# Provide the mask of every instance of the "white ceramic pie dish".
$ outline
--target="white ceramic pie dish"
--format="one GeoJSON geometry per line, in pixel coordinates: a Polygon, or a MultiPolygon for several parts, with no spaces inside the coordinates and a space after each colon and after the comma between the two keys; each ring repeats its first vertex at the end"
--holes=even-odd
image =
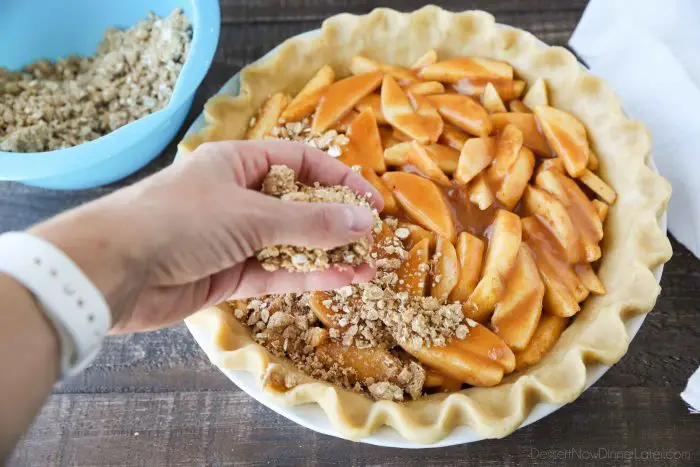
{"type": "MultiPolygon", "coordinates": [[[[305,427],[324,434],[344,438],[333,426],[319,405],[311,404],[289,407],[281,404],[262,391],[259,382],[251,373],[221,368],[222,372],[237,386],[259,402],[283,416],[305,427]]],[[[390,427],[384,426],[373,434],[357,441],[369,444],[381,446],[413,449],[443,447],[479,441],[485,439],[467,426],[457,427],[448,435],[436,443],[428,444],[415,443],[405,439],[390,427]]],[[[520,426],[520,428],[527,426],[556,411],[566,404],[537,403],[532,409],[529,415],[520,426]]],[[[600,379],[611,366],[597,363],[587,365],[586,389],[600,379]]],[[[647,314],[640,314],[625,320],[625,326],[631,342],[640,328],[647,314]]],[[[210,339],[199,330],[189,326],[188,327],[194,338],[207,354],[212,350],[208,348],[210,339]]],[[[235,95],[239,92],[239,77],[237,73],[218,92],[235,95]]],[[[188,131],[188,135],[198,131],[204,126],[204,117],[201,113],[188,131]]],[[[666,233],[666,216],[665,211],[659,219],[659,225],[666,233]]],[[[655,278],[660,281],[663,269],[663,264],[654,270],[655,278]]],[[[302,36],[318,34],[318,30],[302,33],[302,36]]],[[[273,49],[261,61],[277,51],[273,49]]],[[[652,169],[656,172],[656,167],[650,162],[652,169]]]]}

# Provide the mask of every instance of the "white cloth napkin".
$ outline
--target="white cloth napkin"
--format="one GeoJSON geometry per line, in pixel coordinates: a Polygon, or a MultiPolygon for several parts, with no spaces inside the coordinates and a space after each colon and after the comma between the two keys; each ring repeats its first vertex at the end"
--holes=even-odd
{"type": "MultiPolygon", "coordinates": [[[[591,0],[570,40],[569,44],[590,68],[592,73],[605,79],[622,99],[624,107],[630,116],[643,122],[651,130],[653,141],[653,157],[660,173],[672,183],[673,193],[668,209],[668,223],[670,232],[696,256],[700,258],[700,0],[591,0]]],[[[700,370],[691,379],[682,398],[697,411],[700,411],[700,370]]]]}
{"type": "Polygon", "coordinates": [[[691,377],[685,390],[681,395],[682,399],[691,407],[691,412],[695,413],[700,414],[700,367],[691,377]]]}

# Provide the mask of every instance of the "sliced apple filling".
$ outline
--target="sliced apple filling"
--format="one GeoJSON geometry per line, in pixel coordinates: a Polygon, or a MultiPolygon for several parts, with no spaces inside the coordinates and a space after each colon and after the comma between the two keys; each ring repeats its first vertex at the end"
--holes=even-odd
{"type": "Polygon", "coordinates": [[[378,270],[375,280],[338,289],[250,300],[236,305],[236,317],[249,327],[257,343],[290,359],[309,375],[364,392],[378,399],[404,400],[435,392],[454,392],[466,386],[497,386],[507,374],[535,365],[549,353],[589,295],[606,294],[606,287],[596,273],[607,215],[616,198],[615,190],[596,172],[602,161],[591,148],[584,124],[550,100],[546,80],[539,78],[527,83],[509,63],[483,58],[441,58],[431,49],[406,66],[382,63],[369,57],[356,56],[349,65],[350,76],[338,78],[330,66],[321,67],[297,95],[272,94],[251,122],[248,139],[283,139],[301,141],[321,149],[357,170],[385,198],[381,225],[375,229],[370,262],[378,270]]]}

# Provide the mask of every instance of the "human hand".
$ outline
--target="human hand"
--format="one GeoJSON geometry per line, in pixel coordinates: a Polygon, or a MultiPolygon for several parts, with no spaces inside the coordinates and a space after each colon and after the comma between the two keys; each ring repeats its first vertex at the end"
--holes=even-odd
{"type": "Polygon", "coordinates": [[[370,280],[376,272],[366,265],[354,269],[335,267],[323,272],[301,273],[282,270],[267,272],[253,257],[254,252],[266,246],[281,244],[329,248],[349,243],[370,234],[373,218],[369,209],[357,206],[290,202],[262,195],[258,190],[271,165],[282,164],[294,169],[298,180],[306,184],[345,185],[360,193],[370,193],[376,208],[381,210],[383,202],[379,193],[359,175],[319,150],[298,143],[237,141],[206,144],[162,171],[129,187],[34,227],[30,232],[47,239],[67,253],[100,288],[112,309],[115,333],[148,330],[177,322],[199,309],[230,298],[244,298],[270,294],[339,288],[350,283],[370,280]]]}

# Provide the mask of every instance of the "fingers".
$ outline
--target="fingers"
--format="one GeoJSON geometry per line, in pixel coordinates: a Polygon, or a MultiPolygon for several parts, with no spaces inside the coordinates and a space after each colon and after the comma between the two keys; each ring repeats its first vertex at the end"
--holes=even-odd
{"type": "Polygon", "coordinates": [[[336,289],[350,284],[354,282],[365,282],[373,278],[376,271],[366,264],[356,269],[348,267],[341,268],[333,267],[325,271],[302,273],[279,270],[271,272],[263,269],[259,262],[250,259],[245,265],[235,288],[229,295],[231,299],[241,299],[261,296],[269,294],[298,293],[315,290],[327,290],[336,289]]]}
{"type": "Polygon", "coordinates": [[[258,211],[264,221],[249,223],[256,230],[251,237],[259,241],[258,249],[266,246],[283,244],[316,248],[331,248],[348,244],[370,235],[374,222],[374,217],[370,209],[360,206],[330,203],[310,203],[287,201],[256,194],[258,211]]]}
{"type": "Polygon", "coordinates": [[[267,141],[233,141],[216,143],[218,148],[225,157],[237,158],[242,165],[246,187],[251,188],[258,188],[272,165],[285,165],[292,169],[296,174],[298,181],[310,185],[316,182],[326,186],[337,185],[344,185],[359,193],[366,194],[371,194],[370,200],[380,212],[383,207],[383,199],[380,193],[360,175],[341,162],[322,151],[302,143],[269,140],[267,141]]]}

